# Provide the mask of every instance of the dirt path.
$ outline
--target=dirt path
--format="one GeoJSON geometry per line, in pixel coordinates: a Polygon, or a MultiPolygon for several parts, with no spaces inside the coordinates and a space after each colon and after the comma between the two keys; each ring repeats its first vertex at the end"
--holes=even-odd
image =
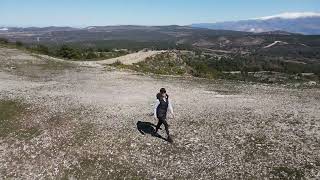
{"type": "Polygon", "coordinates": [[[102,64],[111,64],[117,62],[115,61],[119,61],[123,63],[124,64],[128,65],[132,65],[133,63],[137,63],[145,60],[146,58],[157,55],[157,54],[165,52],[166,51],[141,51],[134,53],[119,57],[105,60],[99,61],[98,61],[95,63],[102,64]]]}
{"type": "MultiPolygon", "coordinates": [[[[102,67],[103,65],[107,65],[112,64],[118,61],[124,64],[128,65],[132,65],[133,63],[137,63],[145,60],[146,58],[154,56],[165,51],[140,51],[138,52],[129,54],[115,58],[108,59],[104,60],[94,61],[73,61],[72,63],[76,64],[77,65],[83,66],[98,67],[102,67]]],[[[55,61],[61,61],[60,59],[51,57],[44,55],[39,55],[39,57],[52,60],[55,61]]]]}
{"type": "MultiPolygon", "coordinates": [[[[320,100],[320,89],[288,89],[283,87],[229,82],[215,82],[191,78],[187,79],[162,77],[151,77],[129,72],[122,72],[108,68],[82,67],[57,64],[43,66],[47,61],[16,51],[1,48],[0,53],[0,64],[10,60],[10,65],[25,62],[26,66],[10,69],[3,65],[0,70],[0,99],[20,100],[28,105],[28,111],[20,119],[26,127],[36,129],[33,134],[22,138],[15,134],[10,134],[6,137],[0,137],[0,179],[13,178],[23,179],[72,178],[143,179],[257,179],[277,177],[320,177],[320,100]],[[170,128],[174,141],[173,145],[150,134],[156,121],[150,115],[156,92],[162,87],[166,87],[173,103],[177,119],[169,119],[170,128]]],[[[164,130],[161,135],[165,137],[164,130]]]]}

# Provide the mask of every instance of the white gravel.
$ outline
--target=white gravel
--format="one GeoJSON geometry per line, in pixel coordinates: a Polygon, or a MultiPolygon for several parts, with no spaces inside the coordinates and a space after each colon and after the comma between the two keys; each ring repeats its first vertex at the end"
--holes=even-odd
{"type": "MultiPolygon", "coordinates": [[[[40,135],[28,140],[20,140],[11,136],[0,139],[0,179],[12,178],[17,179],[55,179],[64,177],[86,179],[123,179],[127,178],[168,179],[266,179],[282,177],[320,178],[320,89],[292,89],[275,85],[252,84],[221,81],[211,81],[193,78],[153,77],[132,72],[113,70],[108,67],[76,67],[57,70],[30,68],[39,75],[35,77],[25,72],[20,74],[21,69],[10,70],[0,65],[0,99],[21,99],[29,105],[31,113],[22,118],[23,122],[38,127],[41,131],[40,135]],[[172,144],[148,134],[142,135],[137,128],[137,121],[156,123],[150,115],[156,93],[162,87],[166,88],[173,103],[177,118],[168,120],[174,143],[172,144]]],[[[0,48],[0,63],[5,63],[9,60],[14,64],[22,61],[35,64],[41,63],[41,59],[30,57],[22,52],[0,48]]],[[[160,132],[164,137],[164,130],[160,132]]]]}

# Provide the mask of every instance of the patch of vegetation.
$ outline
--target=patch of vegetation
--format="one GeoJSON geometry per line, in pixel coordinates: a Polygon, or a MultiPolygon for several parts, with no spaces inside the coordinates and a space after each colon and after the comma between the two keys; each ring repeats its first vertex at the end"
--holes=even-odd
{"type": "Polygon", "coordinates": [[[131,40],[126,40],[122,39],[124,40],[105,40],[91,41],[87,41],[73,42],[69,44],[70,46],[81,49],[93,48],[98,50],[100,52],[105,52],[112,51],[112,49],[126,49],[130,51],[139,51],[144,49],[161,50],[175,50],[173,49],[182,50],[191,50],[193,49],[192,45],[188,44],[178,44],[174,41],[162,40],[164,41],[156,40],[145,41],[131,40]]]}
{"type": "Polygon", "coordinates": [[[99,60],[113,58],[125,55],[131,52],[129,50],[123,49],[117,50],[119,49],[97,48],[87,47],[83,47],[71,44],[56,45],[52,45],[48,44],[49,45],[39,44],[25,44],[21,42],[17,41],[18,42],[10,42],[6,39],[2,38],[0,40],[0,45],[12,48],[16,48],[21,50],[25,50],[34,53],[42,54],[65,59],[78,61],[79,60],[99,60]]]}
{"type": "Polygon", "coordinates": [[[60,57],[67,59],[80,59],[81,57],[80,51],[71,47],[66,45],[62,45],[57,51],[56,54],[59,58],[60,57]]]}
{"type": "Polygon", "coordinates": [[[118,67],[119,67],[123,66],[124,68],[124,64],[120,61],[118,60],[111,65],[118,67]]]}
{"type": "Polygon", "coordinates": [[[144,72],[166,75],[182,75],[186,73],[187,71],[187,67],[185,63],[182,59],[176,58],[175,59],[174,54],[166,53],[162,53],[151,58],[147,58],[146,61],[137,63],[133,65],[132,69],[144,72]]]}
{"type": "Polygon", "coordinates": [[[188,68],[185,63],[181,60],[178,59],[178,60],[173,57],[173,54],[167,53],[162,53],[158,55],[155,55],[157,56],[147,58],[145,61],[133,64],[134,65],[125,65],[118,61],[111,65],[117,67],[122,68],[126,68],[145,73],[151,73],[165,75],[182,75],[186,73],[188,68]]]}
{"type": "Polygon", "coordinates": [[[297,82],[299,83],[307,81],[320,81],[320,75],[318,74],[320,69],[317,65],[312,66],[301,64],[290,64],[290,62],[274,61],[267,62],[263,60],[259,61],[254,59],[247,58],[240,56],[230,56],[226,57],[222,56],[215,56],[211,54],[205,54],[200,51],[192,52],[173,51],[171,52],[166,52],[146,59],[146,61],[137,63],[131,66],[115,63],[112,65],[119,67],[132,69],[139,72],[159,74],[164,75],[178,75],[189,74],[193,76],[212,79],[223,79],[247,81],[269,83],[285,83],[290,82],[292,83],[297,82]],[[305,76],[297,72],[311,72],[312,75],[305,76]]]}
{"type": "MultiPolygon", "coordinates": [[[[49,50],[48,55],[65,59],[77,61],[82,60],[100,60],[113,58],[125,55],[129,53],[129,51],[122,49],[124,50],[111,49],[113,50],[105,49],[85,48],[80,48],[65,44],[61,46],[55,47],[57,49],[52,52],[50,52],[49,50]]],[[[47,54],[48,53],[43,53],[45,52],[45,50],[39,51],[41,50],[37,50],[38,53],[47,54]]]]}
{"type": "Polygon", "coordinates": [[[0,44],[8,44],[10,42],[8,40],[4,38],[0,38],[0,44]]]}
{"type": "Polygon", "coordinates": [[[15,137],[21,140],[29,140],[41,134],[42,133],[42,129],[41,131],[38,127],[32,127],[28,128],[23,128],[18,131],[15,133],[15,137]]]}
{"type": "MultiPolygon", "coordinates": [[[[184,57],[188,65],[194,68],[195,70],[194,74],[196,75],[211,72],[216,72],[218,77],[226,79],[247,80],[252,81],[261,79],[255,77],[253,73],[262,71],[275,72],[286,74],[289,76],[292,75],[300,74],[304,72],[315,73],[313,74],[320,75],[320,64],[306,64],[287,61],[281,60],[273,59],[251,56],[240,56],[238,55],[226,57],[221,57],[206,55],[197,55],[195,56],[188,56],[184,57]],[[235,71],[239,71],[239,74],[232,74],[218,73],[221,72],[232,72],[235,71]]],[[[317,76],[313,76],[313,79],[318,79],[317,76]]]]}
{"type": "Polygon", "coordinates": [[[274,167],[272,171],[271,170],[272,177],[273,175],[272,179],[282,179],[293,180],[297,180],[304,179],[305,174],[303,170],[297,168],[293,168],[284,166],[279,166],[281,167],[274,167]]]}
{"type": "Polygon", "coordinates": [[[30,51],[42,54],[49,55],[51,54],[49,49],[50,48],[44,45],[38,44],[37,45],[31,46],[29,48],[30,51]]]}
{"type": "Polygon", "coordinates": [[[75,165],[69,169],[65,170],[62,179],[146,179],[143,173],[138,173],[132,165],[123,163],[117,160],[112,157],[112,158],[101,155],[94,155],[90,154],[85,157],[80,157],[78,165],[75,165]]]}
{"type": "Polygon", "coordinates": [[[59,74],[64,72],[64,70],[75,68],[76,68],[76,66],[70,62],[62,61],[58,61],[54,60],[46,59],[43,57],[39,57],[45,60],[39,63],[35,62],[30,62],[23,64],[14,64],[15,70],[10,72],[15,74],[19,76],[23,76],[37,80],[37,79],[42,78],[47,78],[51,79],[52,75],[54,75],[59,74]]]}
{"type": "Polygon", "coordinates": [[[15,44],[17,47],[21,47],[25,45],[21,42],[19,41],[16,41],[15,44]]]}
{"type": "Polygon", "coordinates": [[[21,42],[11,42],[8,40],[4,38],[0,38],[0,48],[1,46],[3,47],[14,48],[22,50],[27,50],[26,45],[21,42]]]}
{"type": "Polygon", "coordinates": [[[37,127],[33,127],[27,128],[23,127],[21,121],[20,123],[20,118],[23,116],[26,111],[26,105],[19,101],[9,100],[0,100],[0,137],[4,138],[8,136],[12,135],[20,139],[30,139],[40,134],[41,132],[37,127]]]}
{"type": "Polygon", "coordinates": [[[25,108],[21,103],[17,101],[7,100],[0,100],[0,125],[1,123],[0,130],[0,137],[5,137],[14,132],[18,131],[20,127],[19,127],[18,123],[18,119],[22,114],[25,108]]]}

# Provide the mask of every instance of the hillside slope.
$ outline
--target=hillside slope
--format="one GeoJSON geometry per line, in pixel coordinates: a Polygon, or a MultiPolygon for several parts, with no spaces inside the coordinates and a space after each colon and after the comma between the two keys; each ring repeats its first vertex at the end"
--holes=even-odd
{"type": "MultiPolygon", "coordinates": [[[[34,177],[56,179],[68,178],[85,179],[164,179],[168,178],[195,179],[228,179],[297,178],[314,178],[320,173],[318,140],[319,134],[320,105],[318,89],[288,89],[282,86],[240,83],[224,81],[211,81],[192,78],[152,77],[130,72],[114,70],[108,67],[104,68],[86,67],[78,66],[62,60],[58,63],[14,49],[0,48],[0,104],[1,112],[6,112],[4,121],[4,113],[0,114],[1,127],[7,130],[0,133],[0,178],[34,179],[34,177]],[[151,135],[156,122],[151,115],[156,94],[161,87],[166,87],[175,110],[176,119],[168,119],[174,143],[170,144],[164,140],[151,135]]],[[[160,135],[165,136],[162,128],[160,135]]]]}

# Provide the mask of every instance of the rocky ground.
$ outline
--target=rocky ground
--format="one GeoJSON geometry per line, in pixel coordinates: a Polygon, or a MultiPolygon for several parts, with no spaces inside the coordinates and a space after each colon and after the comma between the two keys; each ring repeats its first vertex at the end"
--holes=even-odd
{"type": "MultiPolygon", "coordinates": [[[[87,66],[44,58],[13,49],[0,48],[0,107],[4,113],[7,104],[16,109],[16,115],[8,121],[1,120],[6,131],[0,134],[0,179],[171,179],[320,179],[320,90],[316,88],[308,89],[288,88],[284,86],[245,83],[225,81],[211,81],[202,79],[149,76],[129,71],[119,70],[106,66],[87,66]],[[157,122],[150,116],[156,94],[161,87],[167,87],[177,118],[168,120],[174,143],[169,143],[162,138],[152,136],[153,126],[157,122]]],[[[163,128],[159,134],[165,137],[163,128]]]]}

